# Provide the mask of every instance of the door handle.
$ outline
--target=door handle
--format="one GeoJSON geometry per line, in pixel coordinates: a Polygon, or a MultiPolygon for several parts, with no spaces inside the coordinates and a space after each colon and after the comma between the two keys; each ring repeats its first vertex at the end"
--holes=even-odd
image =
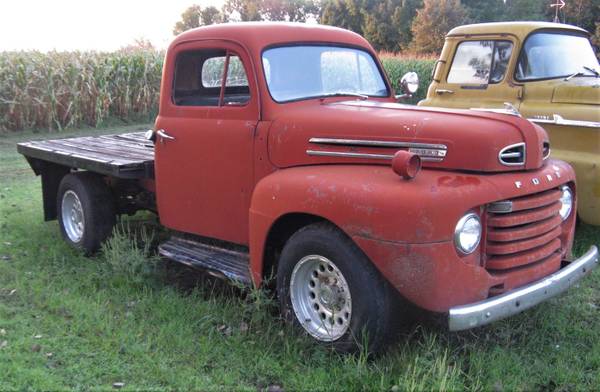
{"type": "Polygon", "coordinates": [[[173,141],[177,139],[167,133],[162,129],[159,130],[155,133],[161,138],[161,142],[162,142],[166,139],[167,140],[173,141]]]}
{"type": "Polygon", "coordinates": [[[453,90],[445,89],[436,89],[435,92],[440,95],[445,94],[454,94],[454,92],[453,90]]]}

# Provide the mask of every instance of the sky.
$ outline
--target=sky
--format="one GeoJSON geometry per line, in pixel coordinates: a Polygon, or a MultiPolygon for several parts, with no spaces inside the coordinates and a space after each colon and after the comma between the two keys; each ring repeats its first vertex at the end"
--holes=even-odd
{"type": "Polygon", "coordinates": [[[111,51],[133,43],[137,39],[144,38],[149,40],[158,48],[166,48],[173,37],[172,30],[184,10],[191,5],[198,4],[204,7],[212,5],[221,8],[223,0],[54,0],[0,0],[0,51],[37,49],[42,51],[57,50],[88,50],[111,51]]]}

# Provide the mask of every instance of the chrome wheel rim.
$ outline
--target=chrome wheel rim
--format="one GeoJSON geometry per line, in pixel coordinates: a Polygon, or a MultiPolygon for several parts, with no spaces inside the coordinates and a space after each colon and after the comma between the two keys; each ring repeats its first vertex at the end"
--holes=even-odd
{"type": "Polygon", "coordinates": [[[70,190],[65,192],[62,199],[61,209],[62,213],[62,220],[65,232],[70,240],[76,243],[80,241],[83,237],[85,220],[81,203],[76,193],[70,190]]]}
{"type": "Polygon", "coordinates": [[[351,295],[347,281],[337,266],[328,258],[318,255],[310,255],[301,259],[294,268],[290,281],[290,294],[292,306],[298,321],[309,334],[319,340],[327,342],[334,341],[343,336],[349,328],[352,312],[351,295]]]}

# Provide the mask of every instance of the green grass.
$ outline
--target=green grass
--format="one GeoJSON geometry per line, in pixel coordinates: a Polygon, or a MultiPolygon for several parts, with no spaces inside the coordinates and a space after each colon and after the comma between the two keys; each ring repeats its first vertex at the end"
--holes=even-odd
{"type": "MultiPolygon", "coordinates": [[[[386,356],[370,361],[363,356],[340,356],[324,348],[318,348],[280,322],[269,298],[261,292],[244,292],[205,275],[161,261],[155,257],[155,244],[163,234],[153,216],[141,213],[127,220],[102,254],[89,260],[66,246],[61,239],[56,222],[43,223],[39,182],[14,147],[18,141],[42,136],[29,133],[0,138],[0,390],[23,389],[112,389],[113,382],[125,382],[124,389],[262,390],[277,384],[287,390],[575,390],[597,389],[600,383],[600,270],[568,293],[525,313],[482,329],[452,334],[428,321],[405,334],[386,356]]],[[[600,238],[600,229],[582,225],[577,235],[576,251],[580,252],[600,238]]],[[[107,132],[87,130],[86,134],[107,132]]]]}

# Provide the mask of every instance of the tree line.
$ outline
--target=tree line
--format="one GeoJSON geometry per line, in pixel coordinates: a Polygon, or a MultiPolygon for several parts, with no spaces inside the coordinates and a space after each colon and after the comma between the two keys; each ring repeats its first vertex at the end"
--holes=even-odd
{"type": "MultiPolygon", "coordinates": [[[[470,23],[525,20],[532,21],[553,21],[556,9],[550,6],[555,0],[292,0],[227,0],[222,8],[193,5],[184,11],[180,21],[176,23],[172,33],[178,34],[191,28],[230,21],[280,21],[303,22],[310,20],[315,20],[322,24],[337,26],[351,30],[364,36],[377,50],[390,52],[409,51],[417,53],[436,53],[440,51],[446,34],[453,27],[470,23]]],[[[566,4],[558,13],[561,22],[579,26],[594,34],[593,40],[600,46],[600,0],[564,0],[566,4]]]]}

